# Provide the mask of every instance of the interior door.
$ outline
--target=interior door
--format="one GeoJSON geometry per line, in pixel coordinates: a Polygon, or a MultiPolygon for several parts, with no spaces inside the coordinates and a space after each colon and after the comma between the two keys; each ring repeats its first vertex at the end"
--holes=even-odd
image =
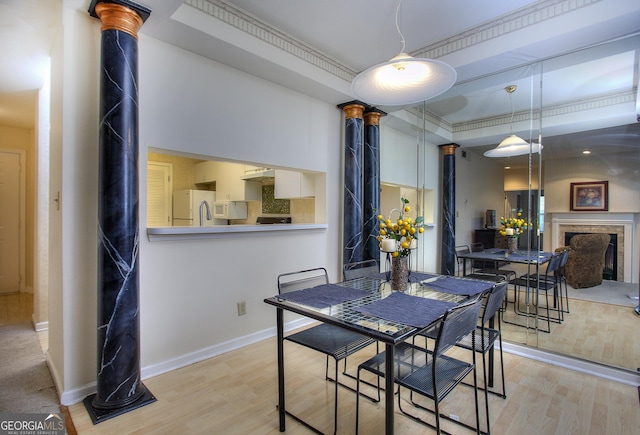
{"type": "Polygon", "coordinates": [[[20,188],[21,156],[20,152],[9,151],[0,151],[0,294],[11,293],[20,291],[21,257],[25,254],[21,248],[21,208],[20,188]]]}

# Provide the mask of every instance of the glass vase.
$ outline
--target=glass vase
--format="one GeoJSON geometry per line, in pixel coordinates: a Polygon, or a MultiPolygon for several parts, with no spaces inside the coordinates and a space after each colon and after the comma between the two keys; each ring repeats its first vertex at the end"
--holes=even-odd
{"type": "Polygon", "coordinates": [[[397,291],[406,291],[408,286],[409,272],[408,261],[408,257],[392,257],[391,268],[391,286],[392,290],[397,291]]]}
{"type": "Polygon", "coordinates": [[[507,249],[509,254],[512,254],[517,251],[518,247],[518,238],[516,237],[508,237],[508,249],[507,249]]]}

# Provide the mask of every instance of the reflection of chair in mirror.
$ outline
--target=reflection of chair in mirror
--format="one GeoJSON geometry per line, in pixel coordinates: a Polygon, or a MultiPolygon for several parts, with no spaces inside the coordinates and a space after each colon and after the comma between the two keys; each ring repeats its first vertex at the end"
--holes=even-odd
{"type": "MultiPolygon", "coordinates": [[[[473,260],[472,264],[474,271],[474,275],[480,275],[482,276],[475,276],[483,280],[482,275],[484,275],[495,276],[502,279],[493,279],[494,281],[509,280],[518,276],[514,270],[500,268],[507,263],[503,262],[484,260],[473,260]]],[[[484,250],[484,247],[482,243],[473,243],[471,248],[472,252],[480,252],[484,250]]]]}
{"type": "MultiPolygon", "coordinates": [[[[450,309],[439,323],[439,328],[433,352],[403,341],[394,348],[394,381],[400,387],[397,392],[399,408],[403,414],[418,422],[434,429],[440,434],[440,417],[450,419],[439,413],[439,405],[455,387],[463,381],[471,372],[474,385],[476,427],[451,419],[451,420],[474,431],[479,428],[479,414],[476,372],[476,353],[472,352],[472,364],[443,354],[467,335],[472,334],[472,342],[476,341],[476,326],[483,298],[479,297],[450,309]],[[407,388],[413,393],[424,396],[434,401],[435,411],[414,402],[415,407],[434,413],[436,422],[435,426],[417,416],[407,412],[402,407],[401,392],[402,388],[407,388]]],[[[386,352],[382,352],[359,365],[357,391],[360,387],[360,371],[365,370],[379,377],[385,377],[386,352]]],[[[356,433],[358,432],[359,394],[356,394],[356,433]]]]}
{"type": "Polygon", "coordinates": [[[593,287],[601,284],[602,282],[605,263],[605,253],[609,245],[611,237],[607,234],[579,234],[572,237],[569,243],[570,250],[565,267],[567,283],[575,289],[593,287]]]}
{"type": "Polygon", "coordinates": [[[464,270],[466,269],[465,264],[470,265],[471,261],[465,258],[461,258],[460,255],[469,254],[471,251],[468,245],[461,245],[455,247],[455,251],[457,266],[457,274],[458,276],[462,275],[464,270]]]}
{"type": "MultiPolygon", "coordinates": [[[[455,252],[458,270],[458,275],[461,275],[461,266],[462,268],[462,273],[465,277],[474,278],[487,280],[500,281],[504,280],[505,278],[499,276],[479,273],[474,273],[475,266],[474,263],[478,260],[471,260],[464,258],[460,257],[461,255],[468,254],[472,252],[468,245],[461,245],[455,247],[455,252]],[[471,273],[464,274],[467,265],[471,266],[471,273]]],[[[481,251],[483,250],[481,242],[480,244],[474,244],[476,249],[474,252],[481,251]]]]}
{"type": "Polygon", "coordinates": [[[560,263],[557,271],[556,272],[556,279],[558,282],[559,287],[559,291],[561,295],[561,302],[562,308],[564,313],[569,313],[568,286],[566,276],[566,262],[567,264],[570,249],[567,247],[561,247],[563,248],[558,248],[554,251],[561,255],[560,263]],[[564,303],[562,303],[562,289],[564,286],[564,290],[565,298],[564,303]]]}
{"type": "Polygon", "coordinates": [[[343,277],[345,281],[359,278],[368,277],[374,277],[378,278],[380,274],[380,269],[379,265],[377,261],[373,259],[358,262],[350,263],[343,265],[343,277]]]}
{"type": "Polygon", "coordinates": [[[470,260],[460,257],[460,255],[468,254],[471,252],[480,252],[484,250],[482,243],[473,243],[471,250],[468,245],[461,245],[456,247],[455,250],[458,267],[458,276],[460,273],[460,267],[462,266],[463,273],[466,268],[464,262],[467,261],[466,265],[471,265],[471,273],[467,273],[465,277],[490,281],[499,282],[507,280],[512,276],[515,277],[515,271],[499,269],[497,262],[485,260],[470,260]],[[490,265],[493,268],[485,268],[490,265]]]}
{"type": "MultiPolygon", "coordinates": [[[[346,360],[348,356],[372,344],[375,340],[360,334],[330,324],[322,323],[322,324],[288,335],[284,339],[314,350],[326,355],[325,379],[335,383],[334,402],[334,434],[337,430],[338,406],[338,384],[354,391],[351,387],[344,385],[338,381],[338,360],[344,360],[346,373],[346,360]],[[329,376],[329,356],[335,360],[335,371],[333,380],[329,376]]],[[[277,277],[278,288],[279,294],[313,287],[329,283],[327,272],[325,268],[317,268],[282,274],[277,277]]],[[[287,412],[291,416],[301,423],[317,432],[317,430],[299,418],[287,412]]]]}
{"type": "Polygon", "coordinates": [[[559,283],[555,276],[562,258],[560,253],[554,253],[551,258],[547,263],[545,273],[537,279],[536,275],[524,275],[508,282],[514,286],[515,295],[514,310],[516,314],[527,316],[532,316],[536,315],[546,321],[547,325],[547,330],[540,330],[547,333],[551,332],[550,327],[550,322],[561,323],[563,320],[563,312],[559,298],[559,283]],[[523,311],[520,307],[520,300],[521,288],[525,289],[525,303],[528,309],[523,311]],[[543,308],[539,303],[539,291],[545,292],[545,305],[543,308]],[[549,294],[550,290],[553,294],[553,307],[549,305],[549,294]],[[536,306],[536,312],[532,313],[528,311],[530,305],[536,306]],[[550,315],[551,311],[557,312],[557,318],[552,319],[550,315]],[[546,310],[546,316],[542,316],[540,312],[541,307],[546,310]]]}

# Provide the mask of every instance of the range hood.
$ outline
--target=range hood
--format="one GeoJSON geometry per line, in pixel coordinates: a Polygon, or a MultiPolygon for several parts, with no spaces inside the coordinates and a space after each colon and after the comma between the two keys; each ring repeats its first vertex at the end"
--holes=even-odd
{"type": "Polygon", "coordinates": [[[240,177],[242,180],[259,182],[266,181],[273,181],[275,176],[275,169],[269,168],[257,168],[254,170],[246,171],[244,175],[240,177]]]}

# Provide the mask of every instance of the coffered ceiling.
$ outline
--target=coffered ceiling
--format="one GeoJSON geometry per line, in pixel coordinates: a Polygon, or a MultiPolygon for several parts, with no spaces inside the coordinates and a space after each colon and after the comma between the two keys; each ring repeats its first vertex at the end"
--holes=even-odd
{"type": "MultiPolygon", "coordinates": [[[[640,3],[626,0],[538,1],[525,0],[495,1],[467,0],[402,0],[399,8],[399,0],[333,0],[311,1],[281,0],[141,0],[152,12],[141,32],[211,59],[333,104],[351,101],[350,82],[357,73],[375,64],[387,61],[402,50],[402,37],[405,42],[404,51],[416,57],[429,57],[447,62],[457,70],[458,78],[454,88],[440,97],[415,107],[380,107],[390,114],[385,121],[399,128],[411,128],[423,115],[429,122],[430,140],[441,143],[450,139],[466,147],[494,146],[499,139],[487,133],[492,125],[510,126],[511,106],[503,86],[518,83],[518,90],[512,97],[517,129],[530,125],[543,105],[555,116],[567,112],[567,105],[605,105],[629,112],[588,126],[594,129],[628,126],[637,119],[638,41],[640,30],[640,3]],[[597,48],[606,41],[629,39],[613,44],[612,52],[597,48]],[[543,91],[538,90],[544,76],[543,91]]],[[[57,30],[60,4],[50,0],[0,0],[0,54],[1,92],[12,95],[39,87],[37,75],[8,73],[7,66],[27,65],[49,50],[52,36],[57,30]],[[28,54],[16,48],[28,41],[28,54]]],[[[553,136],[571,132],[549,122],[543,127],[546,135],[553,136]]],[[[75,2],[86,10],[89,4],[87,0],[75,2]]],[[[572,128],[580,132],[586,128],[577,122],[572,128]]]]}

